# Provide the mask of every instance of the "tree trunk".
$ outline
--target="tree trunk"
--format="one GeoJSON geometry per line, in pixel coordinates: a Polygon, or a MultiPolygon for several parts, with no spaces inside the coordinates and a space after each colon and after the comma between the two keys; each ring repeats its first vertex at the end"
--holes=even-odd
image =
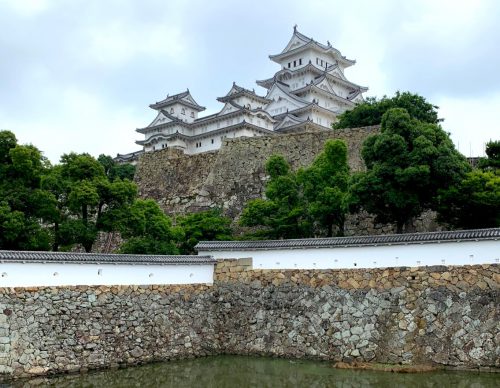
{"type": "Polygon", "coordinates": [[[56,222],[54,224],[54,242],[52,248],[52,250],[56,252],[58,251],[59,243],[59,234],[58,236],[59,228],[59,224],[60,223],[56,222]]]}
{"type": "Polygon", "coordinates": [[[85,243],[83,244],[82,244],[84,248],[86,253],[91,253],[93,243],[90,243],[90,246],[89,243],[85,243]]]}
{"type": "Polygon", "coordinates": [[[345,217],[341,217],[337,225],[338,227],[337,237],[344,237],[345,235],[345,217]]]}
{"type": "Polygon", "coordinates": [[[333,235],[333,225],[330,221],[327,226],[327,237],[332,237],[333,235]]]}

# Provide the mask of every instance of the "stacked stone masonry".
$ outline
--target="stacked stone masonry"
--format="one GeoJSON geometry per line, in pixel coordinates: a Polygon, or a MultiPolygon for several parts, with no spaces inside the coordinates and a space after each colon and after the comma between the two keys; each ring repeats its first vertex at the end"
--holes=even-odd
{"type": "Polygon", "coordinates": [[[144,286],[33,288],[0,288],[0,375],[5,378],[68,372],[225,353],[320,359],[324,360],[414,364],[422,363],[448,367],[498,370],[500,363],[500,269],[498,265],[340,270],[252,270],[250,259],[221,261],[216,266],[214,286],[144,286]]]}
{"type": "MultiPolygon", "coordinates": [[[[176,149],[166,149],[142,155],[138,164],[135,179],[142,197],[155,199],[166,213],[174,217],[190,212],[219,207],[229,216],[234,219],[238,218],[246,202],[263,196],[265,184],[268,178],[265,171],[265,163],[272,154],[281,154],[289,161],[293,169],[310,165],[316,156],[323,150],[324,144],[328,139],[338,138],[344,140],[348,146],[348,154],[349,164],[352,171],[362,171],[364,167],[360,152],[364,139],[380,130],[378,126],[361,128],[287,134],[264,137],[226,139],[221,150],[193,155],[186,155],[176,149]]],[[[346,235],[360,235],[390,233],[396,228],[392,225],[375,224],[373,217],[365,213],[347,217],[346,226],[346,235]]],[[[435,216],[430,212],[424,214],[415,224],[416,231],[429,231],[436,230],[435,216]]]]}
{"type": "Polygon", "coordinates": [[[500,367],[500,267],[496,265],[453,267],[439,266],[433,267],[373,269],[369,270],[245,270],[238,261],[221,263],[217,269],[218,322],[225,328],[220,347],[224,352],[232,354],[257,354],[299,358],[304,357],[340,361],[416,364],[435,364],[453,367],[500,367]]]}
{"type": "Polygon", "coordinates": [[[213,354],[212,346],[218,343],[215,330],[217,326],[211,286],[171,286],[61,287],[0,289],[0,375],[18,377],[72,372],[164,360],[195,357],[213,354]]]}

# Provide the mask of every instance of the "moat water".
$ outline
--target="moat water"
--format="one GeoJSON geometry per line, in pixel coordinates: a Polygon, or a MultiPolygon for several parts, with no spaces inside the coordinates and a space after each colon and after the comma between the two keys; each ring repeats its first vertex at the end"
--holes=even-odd
{"type": "Polygon", "coordinates": [[[197,359],[151,364],[142,366],[76,375],[20,381],[2,385],[0,387],[56,387],[87,388],[94,387],[117,388],[138,387],[142,388],[155,387],[189,388],[194,387],[238,388],[251,387],[301,387],[308,388],[331,387],[349,388],[368,387],[388,387],[392,388],[407,387],[443,388],[447,387],[460,388],[500,388],[500,373],[447,372],[432,372],[413,374],[405,374],[385,372],[342,370],[332,368],[331,363],[323,362],[237,356],[217,356],[197,359]]]}

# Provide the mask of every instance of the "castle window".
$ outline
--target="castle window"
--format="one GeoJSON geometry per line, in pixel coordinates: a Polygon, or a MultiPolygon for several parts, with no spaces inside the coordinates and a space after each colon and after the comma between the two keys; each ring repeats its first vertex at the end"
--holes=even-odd
{"type": "Polygon", "coordinates": [[[299,61],[299,65],[302,65],[302,58],[300,58],[299,61]]]}
{"type": "Polygon", "coordinates": [[[321,62],[321,66],[323,66],[324,61],[322,59],[321,62]]]}
{"type": "Polygon", "coordinates": [[[192,110],[190,115],[192,119],[193,117],[194,119],[194,113],[192,110]]]}
{"type": "Polygon", "coordinates": [[[211,143],[214,144],[214,139],[211,139],[211,143]]]}
{"type": "Polygon", "coordinates": [[[291,63],[288,63],[288,68],[291,68],[291,63]]]}
{"type": "Polygon", "coordinates": [[[294,62],[294,67],[296,67],[296,60],[294,60],[294,61],[293,64],[294,62]]]}
{"type": "Polygon", "coordinates": [[[316,58],[316,64],[320,65],[319,64],[319,58],[316,58]]]}
{"type": "Polygon", "coordinates": [[[181,113],[183,115],[185,115],[185,110],[186,109],[182,108],[181,113]]]}
{"type": "Polygon", "coordinates": [[[173,114],[174,113],[174,109],[172,107],[170,110],[170,114],[173,114]]]}

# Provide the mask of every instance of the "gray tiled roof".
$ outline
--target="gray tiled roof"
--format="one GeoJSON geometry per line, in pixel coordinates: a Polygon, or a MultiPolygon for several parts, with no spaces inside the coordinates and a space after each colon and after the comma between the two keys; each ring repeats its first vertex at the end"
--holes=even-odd
{"type": "Polygon", "coordinates": [[[306,239],[278,240],[244,241],[202,241],[194,247],[199,251],[229,250],[259,250],[266,249],[295,248],[349,247],[360,246],[395,245],[418,244],[437,242],[477,240],[496,240],[500,239],[500,228],[495,228],[491,229],[485,229],[454,231],[402,234],[388,235],[366,236],[345,237],[306,239]]]}
{"type": "Polygon", "coordinates": [[[176,94],[171,96],[167,96],[165,99],[150,105],[149,106],[154,109],[159,109],[170,105],[177,102],[180,102],[185,105],[192,107],[197,110],[205,110],[205,107],[200,106],[194,99],[190,94],[189,89],[184,92],[176,94]],[[183,99],[189,97],[193,102],[183,99]]]}
{"type": "Polygon", "coordinates": [[[64,263],[87,264],[127,264],[136,265],[140,264],[151,265],[176,265],[185,264],[189,265],[204,264],[214,264],[215,260],[210,256],[152,255],[113,254],[88,253],[58,252],[13,251],[0,251],[0,263],[20,262],[33,263],[64,263]]]}

